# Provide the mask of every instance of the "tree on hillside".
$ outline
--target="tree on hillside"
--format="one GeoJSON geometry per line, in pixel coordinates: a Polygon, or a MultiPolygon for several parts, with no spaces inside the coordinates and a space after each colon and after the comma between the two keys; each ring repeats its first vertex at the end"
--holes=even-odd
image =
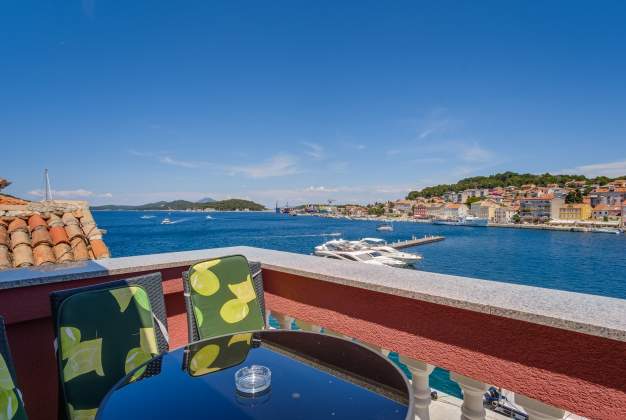
{"type": "Polygon", "coordinates": [[[472,203],[479,202],[483,199],[479,197],[469,197],[466,202],[465,204],[468,206],[471,206],[472,203]]]}
{"type": "Polygon", "coordinates": [[[0,190],[1,190],[7,187],[11,184],[11,182],[3,178],[0,178],[0,190]]]}
{"type": "Polygon", "coordinates": [[[573,190],[575,191],[570,191],[567,195],[565,199],[565,203],[571,204],[578,203],[582,203],[583,201],[583,196],[580,190],[573,190]]]}

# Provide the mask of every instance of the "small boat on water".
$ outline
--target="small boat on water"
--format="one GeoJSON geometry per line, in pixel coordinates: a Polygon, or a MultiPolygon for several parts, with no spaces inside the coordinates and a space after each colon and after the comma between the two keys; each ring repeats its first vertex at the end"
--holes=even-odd
{"type": "Polygon", "coordinates": [[[488,220],[485,218],[481,218],[469,215],[468,216],[457,218],[459,219],[442,219],[436,220],[432,223],[438,225],[459,226],[482,227],[486,227],[488,224],[488,220]]]}
{"type": "Polygon", "coordinates": [[[139,218],[144,219],[151,219],[157,217],[153,215],[143,215],[139,218]]]}
{"type": "Polygon", "coordinates": [[[376,228],[377,231],[390,232],[394,230],[392,224],[390,223],[383,223],[376,228]]]}
{"type": "Polygon", "coordinates": [[[592,232],[597,233],[620,234],[621,234],[621,231],[619,229],[615,228],[596,228],[591,230],[592,232]]]}
{"type": "Polygon", "coordinates": [[[173,224],[173,223],[170,219],[166,217],[167,218],[164,218],[161,222],[161,224],[173,224]]]}
{"type": "Polygon", "coordinates": [[[212,216],[208,215],[206,215],[205,219],[209,220],[213,219],[212,216]]]}

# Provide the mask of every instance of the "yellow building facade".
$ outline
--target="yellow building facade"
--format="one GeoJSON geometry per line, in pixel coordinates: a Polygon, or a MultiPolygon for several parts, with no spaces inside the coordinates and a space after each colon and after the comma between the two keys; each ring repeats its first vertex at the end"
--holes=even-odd
{"type": "Polygon", "coordinates": [[[592,209],[590,205],[582,203],[584,204],[567,204],[560,207],[559,212],[559,219],[564,220],[587,220],[591,218],[592,213],[592,209]]]}

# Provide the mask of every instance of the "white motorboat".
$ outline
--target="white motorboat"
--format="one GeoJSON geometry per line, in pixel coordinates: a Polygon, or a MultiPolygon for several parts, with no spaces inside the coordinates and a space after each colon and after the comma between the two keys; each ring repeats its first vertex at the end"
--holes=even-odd
{"type": "Polygon", "coordinates": [[[144,219],[151,219],[157,217],[153,215],[143,215],[139,218],[144,219]]]}
{"type": "Polygon", "coordinates": [[[394,230],[392,224],[390,223],[384,223],[380,225],[375,229],[378,231],[390,232],[394,230]]]}
{"type": "Polygon", "coordinates": [[[422,258],[422,256],[415,254],[408,253],[397,250],[395,248],[388,246],[378,246],[371,249],[377,252],[386,257],[392,258],[403,262],[407,264],[413,264],[419,262],[422,258]]]}
{"type": "Polygon", "coordinates": [[[462,225],[469,226],[479,226],[483,227],[488,225],[488,220],[489,219],[476,217],[476,216],[469,215],[462,218],[462,225]]]}
{"type": "Polygon", "coordinates": [[[485,218],[481,218],[469,215],[468,216],[457,218],[459,219],[439,219],[434,221],[433,224],[439,225],[458,226],[484,227],[488,226],[488,220],[485,218]]]}
{"type": "Polygon", "coordinates": [[[161,222],[161,224],[173,224],[173,222],[168,218],[164,218],[161,222]]]}
{"type": "Polygon", "coordinates": [[[212,216],[208,215],[206,215],[205,219],[209,220],[213,219],[212,216]]]}
{"type": "Polygon", "coordinates": [[[412,264],[420,261],[423,258],[419,255],[413,254],[400,251],[390,246],[388,246],[385,240],[378,238],[367,238],[363,238],[359,241],[353,241],[359,243],[362,247],[371,249],[379,252],[384,256],[396,259],[404,262],[408,264],[412,264]]]}
{"type": "Polygon", "coordinates": [[[591,232],[598,233],[618,234],[621,234],[621,231],[619,229],[615,228],[596,228],[591,230],[593,231],[591,232]]]}
{"type": "Polygon", "coordinates": [[[340,251],[320,250],[316,249],[315,255],[322,257],[333,259],[348,261],[358,262],[375,265],[383,265],[393,267],[405,267],[408,265],[401,261],[387,257],[376,251],[372,250],[346,251],[340,251]]]}

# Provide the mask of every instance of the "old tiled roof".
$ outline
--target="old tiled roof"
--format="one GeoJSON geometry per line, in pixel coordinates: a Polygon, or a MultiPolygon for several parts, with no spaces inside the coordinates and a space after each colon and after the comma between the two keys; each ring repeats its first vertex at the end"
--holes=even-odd
{"type": "MultiPolygon", "coordinates": [[[[28,201],[15,197],[14,197],[10,195],[0,194],[0,206],[5,205],[23,205],[28,204],[28,201]]],[[[1,178],[0,181],[2,180],[1,178]]]]}
{"type": "Polygon", "coordinates": [[[0,270],[12,268],[46,265],[105,258],[110,256],[109,251],[102,239],[102,233],[96,225],[87,203],[82,201],[50,201],[46,202],[26,202],[26,204],[7,204],[0,201],[0,270]]]}

